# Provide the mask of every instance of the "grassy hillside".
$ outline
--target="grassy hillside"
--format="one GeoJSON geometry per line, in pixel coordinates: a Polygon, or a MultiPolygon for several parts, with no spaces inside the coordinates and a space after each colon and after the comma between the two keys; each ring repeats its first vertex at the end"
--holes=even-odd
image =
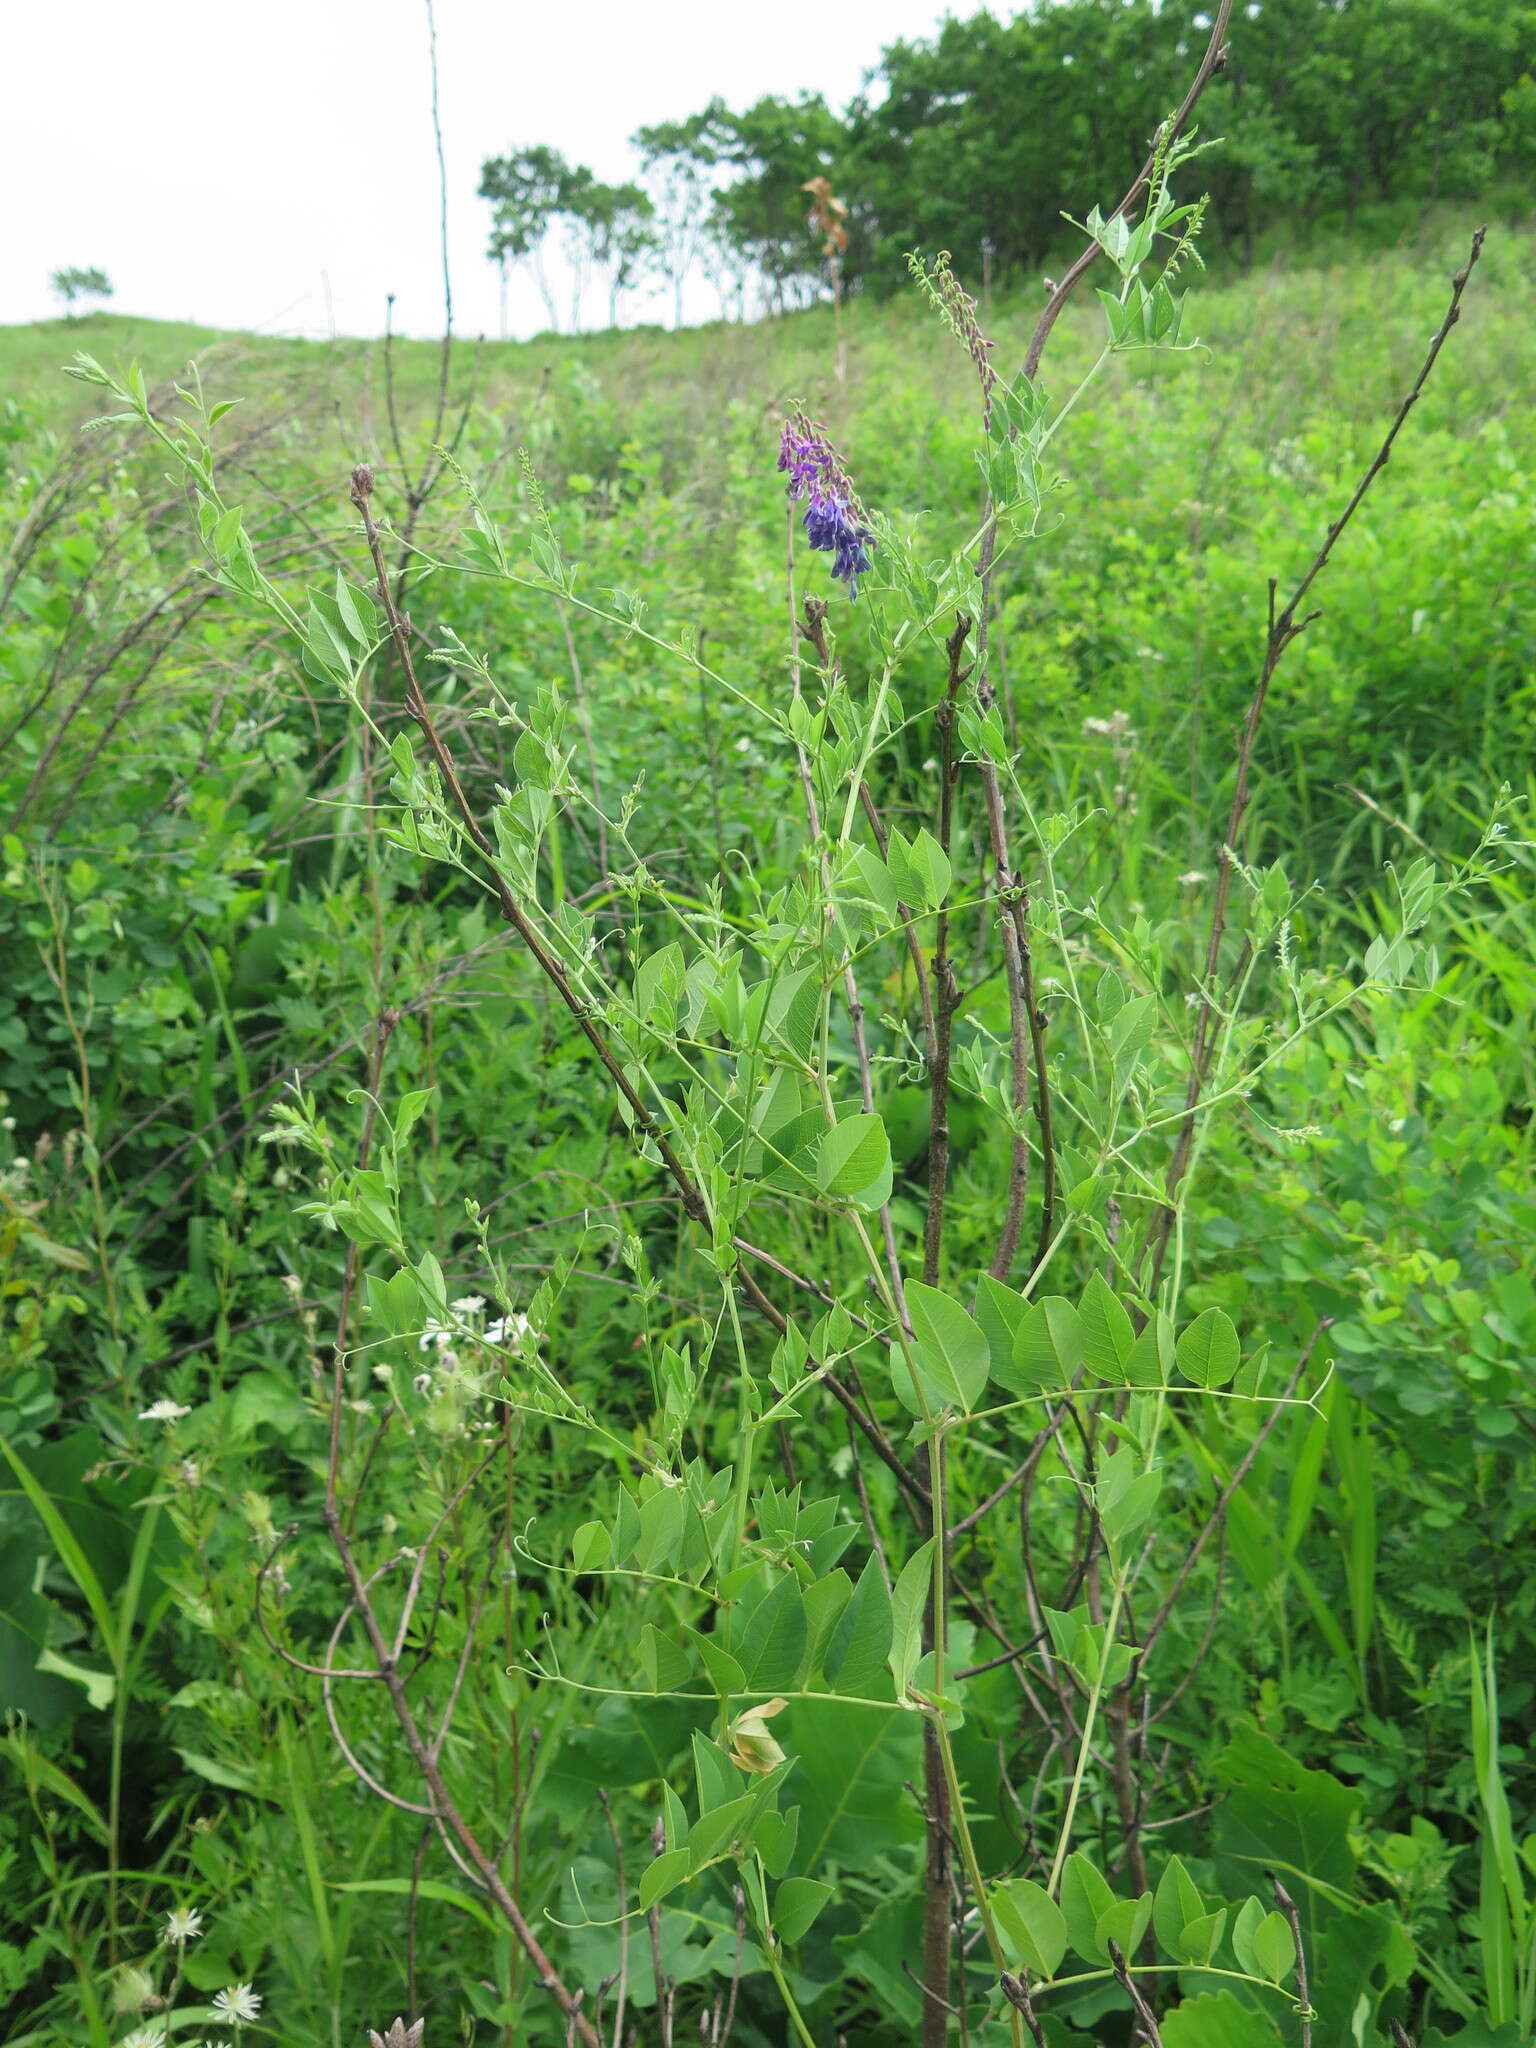
{"type": "MultiPolygon", "coordinates": [[[[425,2011],[428,2041],[558,2043],[627,1999],[626,2041],[824,2042],[917,2039],[938,1752],[962,1788],[953,1997],[975,2043],[1023,2039],[1000,1970],[1035,1986],[1039,2041],[1129,2048],[1135,2016],[1105,1926],[1177,2048],[1301,2042],[1301,1991],[1271,1873],[1297,1898],[1317,2041],[1518,2048],[1536,2022],[1535,1792],[1521,1739],[1536,1688],[1536,1605],[1516,1547],[1531,1513],[1533,946],[1528,804],[1536,755],[1536,363],[1528,312],[1536,233],[1492,234],[1435,374],[1305,607],[1265,705],[1214,976],[1205,967],[1242,721],[1264,658],[1269,578],[1289,596],[1414,384],[1471,228],[1439,219],[1414,248],[1195,284],[1181,352],[1110,357],[1091,293],[1062,319],[1041,375],[1056,408],[1040,516],[1004,548],[988,597],[993,715],[943,649],[957,610],[979,614],[977,390],[969,358],[921,302],[848,307],[843,379],[832,317],[452,349],[424,343],[297,343],[103,317],[0,332],[0,832],[0,1589],[0,2006],[16,2043],[116,2048],[159,2023],[300,2047],[425,2011]],[[779,431],[796,404],[827,427],[879,536],[856,604],[785,510],[779,431]],[[212,425],[213,482],[121,409],[60,372],[74,349],[145,376],[154,418],[197,423],[172,381],[240,405],[212,425]],[[383,561],[421,688],[494,863],[445,811],[348,487],[371,463],[383,561]],[[432,1786],[359,1630],[345,1558],[371,1573],[421,1727],[445,1731],[432,1786]],[[938,1090],[924,994],[954,972],[952,1079],[938,1090]],[[1175,1153],[1204,1029],[1214,1050],[1186,1175],[1175,1153]],[[829,600],[828,645],[790,633],[805,597],[829,600]],[[1026,907],[989,836],[994,775],[1026,907]],[[953,1579],[931,1569],[935,1457],[953,1579]],[[337,1751],[316,1671],[327,1655],[370,1677],[331,1685],[337,1751]],[[1011,993],[1021,929],[1037,975],[1028,1016],[1011,993]],[[431,1819],[451,1799],[490,1862],[431,1819]],[[500,1883],[548,1955],[546,1974],[500,1904],[500,1883]],[[910,1331],[894,1302],[948,1300],[910,1331]]],[[[997,366],[1014,374],[1039,298],[983,309],[997,366]]]]}

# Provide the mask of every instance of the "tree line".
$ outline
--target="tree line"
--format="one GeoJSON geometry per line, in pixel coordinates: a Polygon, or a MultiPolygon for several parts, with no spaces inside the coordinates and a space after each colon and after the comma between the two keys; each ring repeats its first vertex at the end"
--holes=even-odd
{"type": "MultiPolygon", "coordinates": [[[[843,282],[882,294],[901,284],[907,249],[948,247],[973,274],[1039,265],[1062,232],[1063,212],[1085,191],[1116,194],[1128,183],[1210,30],[1210,9],[1194,0],[1049,0],[1002,22],[987,14],[948,19],[933,37],[889,44],[860,93],[840,112],[817,93],[765,98],[738,112],[717,99],[692,116],[637,131],[642,182],[608,186],[543,145],[486,161],[479,190],[493,212],[490,254],[503,268],[526,261],[539,279],[554,326],[560,310],[545,259],[556,233],[572,277],[572,326],[590,278],[606,278],[611,321],[624,294],[643,281],[666,283],[679,321],[687,278],[702,266],[718,288],[722,313],[743,312],[753,291],[772,309],[806,301],[825,279],[823,241],[806,188],[824,179],[846,207],[843,282]]],[[[1214,241],[1248,260],[1259,234],[1281,222],[1303,228],[1389,200],[1473,199],[1536,173],[1536,6],[1529,0],[1256,0],[1234,12],[1226,63],[1202,106],[1203,133],[1214,140],[1200,167],[1214,241]]]]}

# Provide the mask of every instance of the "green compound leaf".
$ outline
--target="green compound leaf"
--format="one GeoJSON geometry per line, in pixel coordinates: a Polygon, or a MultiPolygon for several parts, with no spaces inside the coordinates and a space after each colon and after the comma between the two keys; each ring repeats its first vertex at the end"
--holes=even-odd
{"type": "Polygon", "coordinates": [[[1207,1309],[1179,1335],[1176,1348],[1177,1365],[1184,1376],[1198,1386],[1210,1389],[1223,1387],[1235,1376],[1241,1361],[1241,1348],[1234,1325],[1222,1310],[1207,1309]]]}
{"type": "Polygon", "coordinates": [[[794,1576],[784,1576],[757,1607],[741,1636],[739,1661],[746,1672],[750,1689],[757,1692],[785,1692],[795,1688],[807,1646],[808,1630],[802,1593],[794,1576]]]}
{"type": "Polygon", "coordinates": [[[1253,1931],[1252,1947],[1258,1974],[1276,1985],[1282,1984],[1294,1969],[1296,1958],[1295,1942],[1290,1925],[1282,1913],[1272,1910],[1253,1931]]]}
{"type": "Polygon", "coordinates": [[[1054,1976],[1069,1945],[1068,1927],[1061,1909],[1042,1886],[1028,1879],[1013,1879],[995,1888],[990,1899],[998,1929],[1012,1960],[1022,1964],[1033,1977],[1048,1980],[1054,1976]]]}
{"type": "Polygon", "coordinates": [[[641,1877],[639,1888],[639,1905],[642,1912],[647,1911],[688,1876],[691,1862],[690,1851],[685,1847],[664,1852],[651,1863],[641,1877]]]}
{"type": "Polygon", "coordinates": [[[892,1597],[892,1637],[888,1661],[894,1680],[898,1700],[904,1699],[912,1675],[921,1659],[922,1622],[932,1575],[931,1563],[935,1540],[930,1538],[911,1557],[899,1576],[892,1597]]]}
{"type": "Polygon", "coordinates": [[[1182,1956],[1178,1941],[1185,1928],[1205,1915],[1206,1908],[1202,1897],[1180,1858],[1175,1855],[1170,1858],[1159,1879],[1154,1898],[1154,1929],[1159,1946],[1169,1955],[1182,1956]]]}
{"type": "Polygon", "coordinates": [[[1135,1341],[1131,1318],[1100,1274],[1095,1272],[1081,1296],[1080,1314],[1084,1332],[1084,1362],[1088,1371],[1097,1378],[1117,1384],[1128,1383],[1128,1367],[1135,1341]]]}
{"type": "Polygon", "coordinates": [[[1103,1876],[1081,1851],[1067,1858],[1060,1888],[1060,1902],[1072,1948],[1088,1962],[1105,1962],[1108,1956],[1107,1948],[1100,1939],[1099,1929],[1104,1917],[1117,1904],[1113,1891],[1103,1876]]]}
{"type": "Polygon", "coordinates": [[[1255,1945],[1255,1937],[1266,1916],[1263,1903],[1256,1896],[1249,1896],[1238,1912],[1231,1929],[1231,1946],[1240,1968],[1251,1975],[1262,1975],[1255,1945]]]}
{"type": "Polygon", "coordinates": [[[772,1920],[775,1931],[784,1943],[793,1944],[799,1941],[810,1928],[832,1895],[832,1886],[821,1881],[803,1877],[793,1877],[780,1884],[774,1896],[772,1920]]]}
{"type": "Polygon", "coordinates": [[[824,1675],[828,1683],[847,1696],[862,1697],[879,1681],[887,1666],[892,1636],[892,1603],[876,1559],[872,1554],[835,1626],[824,1664],[824,1675]]]}
{"type": "Polygon", "coordinates": [[[1007,1369],[997,1369],[996,1378],[1011,1391],[1025,1394],[1067,1391],[1085,1362],[1087,1333],[1077,1308],[1063,1297],[1051,1296],[1031,1305],[1016,1327],[1007,1369]]]}
{"type": "Polygon", "coordinates": [[[918,1348],[922,1374],[939,1392],[943,1405],[953,1405],[970,1414],[985,1390],[990,1368],[990,1347],[985,1333],[960,1304],[933,1287],[914,1281],[907,1284],[906,1297],[918,1348]]]}
{"type": "Polygon", "coordinates": [[[891,1193],[892,1165],[889,1141],[880,1116],[862,1113],[847,1117],[825,1133],[816,1149],[817,1182],[824,1194],[864,1209],[878,1209],[891,1193]]]}

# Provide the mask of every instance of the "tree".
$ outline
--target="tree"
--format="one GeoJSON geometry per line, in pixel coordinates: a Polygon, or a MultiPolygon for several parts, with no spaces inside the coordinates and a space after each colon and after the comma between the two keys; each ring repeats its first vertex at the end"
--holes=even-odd
{"type": "Polygon", "coordinates": [[[846,126],[819,95],[803,95],[794,102],[765,97],[740,114],[720,114],[720,160],[736,166],[743,175],[714,194],[709,217],[715,231],[753,264],[767,281],[775,306],[781,308],[790,290],[813,288],[820,267],[816,247],[806,233],[803,188],[809,180],[829,173],[846,143],[846,126]]]}
{"type": "Polygon", "coordinates": [[[486,161],[483,165],[478,195],[490,202],[494,213],[488,253],[501,269],[503,282],[503,327],[505,323],[505,280],[508,263],[529,261],[554,329],[560,324],[553,292],[541,256],[551,221],[563,210],[574,182],[591,178],[591,173],[571,167],[559,152],[541,144],[486,161]]]}
{"type": "Polygon", "coordinates": [[[587,197],[586,225],[595,261],[607,269],[609,284],[609,326],[618,326],[618,302],[655,258],[658,245],[651,199],[637,183],[615,186],[598,185],[587,197]]]}
{"type": "Polygon", "coordinates": [[[99,267],[64,267],[51,274],[50,284],[53,292],[65,305],[67,317],[73,317],[77,300],[108,299],[113,295],[113,286],[106,273],[99,267]]]}
{"type": "Polygon", "coordinates": [[[658,271],[673,286],[674,326],[682,325],[684,285],[694,265],[707,246],[709,213],[729,120],[723,102],[716,98],[699,114],[685,121],[659,124],[638,130],[631,144],[640,153],[643,171],[653,182],[653,243],[658,271]]]}

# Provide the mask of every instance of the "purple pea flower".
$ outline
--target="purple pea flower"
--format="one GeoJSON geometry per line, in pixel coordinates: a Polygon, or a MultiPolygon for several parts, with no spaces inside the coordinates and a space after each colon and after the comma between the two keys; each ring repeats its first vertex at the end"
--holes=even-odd
{"type": "Polygon", "coordinates": [[[808,501],[803,521],[811,548],[834,554],[832,577],[848,582],[850,598],[857,598],[857,578],[871,569],[868,549],[876,543],[867,519],[831,441],[799,411],[784,425],[777,467],[788,475],[788,495],[791,501],[808,501]]]}

